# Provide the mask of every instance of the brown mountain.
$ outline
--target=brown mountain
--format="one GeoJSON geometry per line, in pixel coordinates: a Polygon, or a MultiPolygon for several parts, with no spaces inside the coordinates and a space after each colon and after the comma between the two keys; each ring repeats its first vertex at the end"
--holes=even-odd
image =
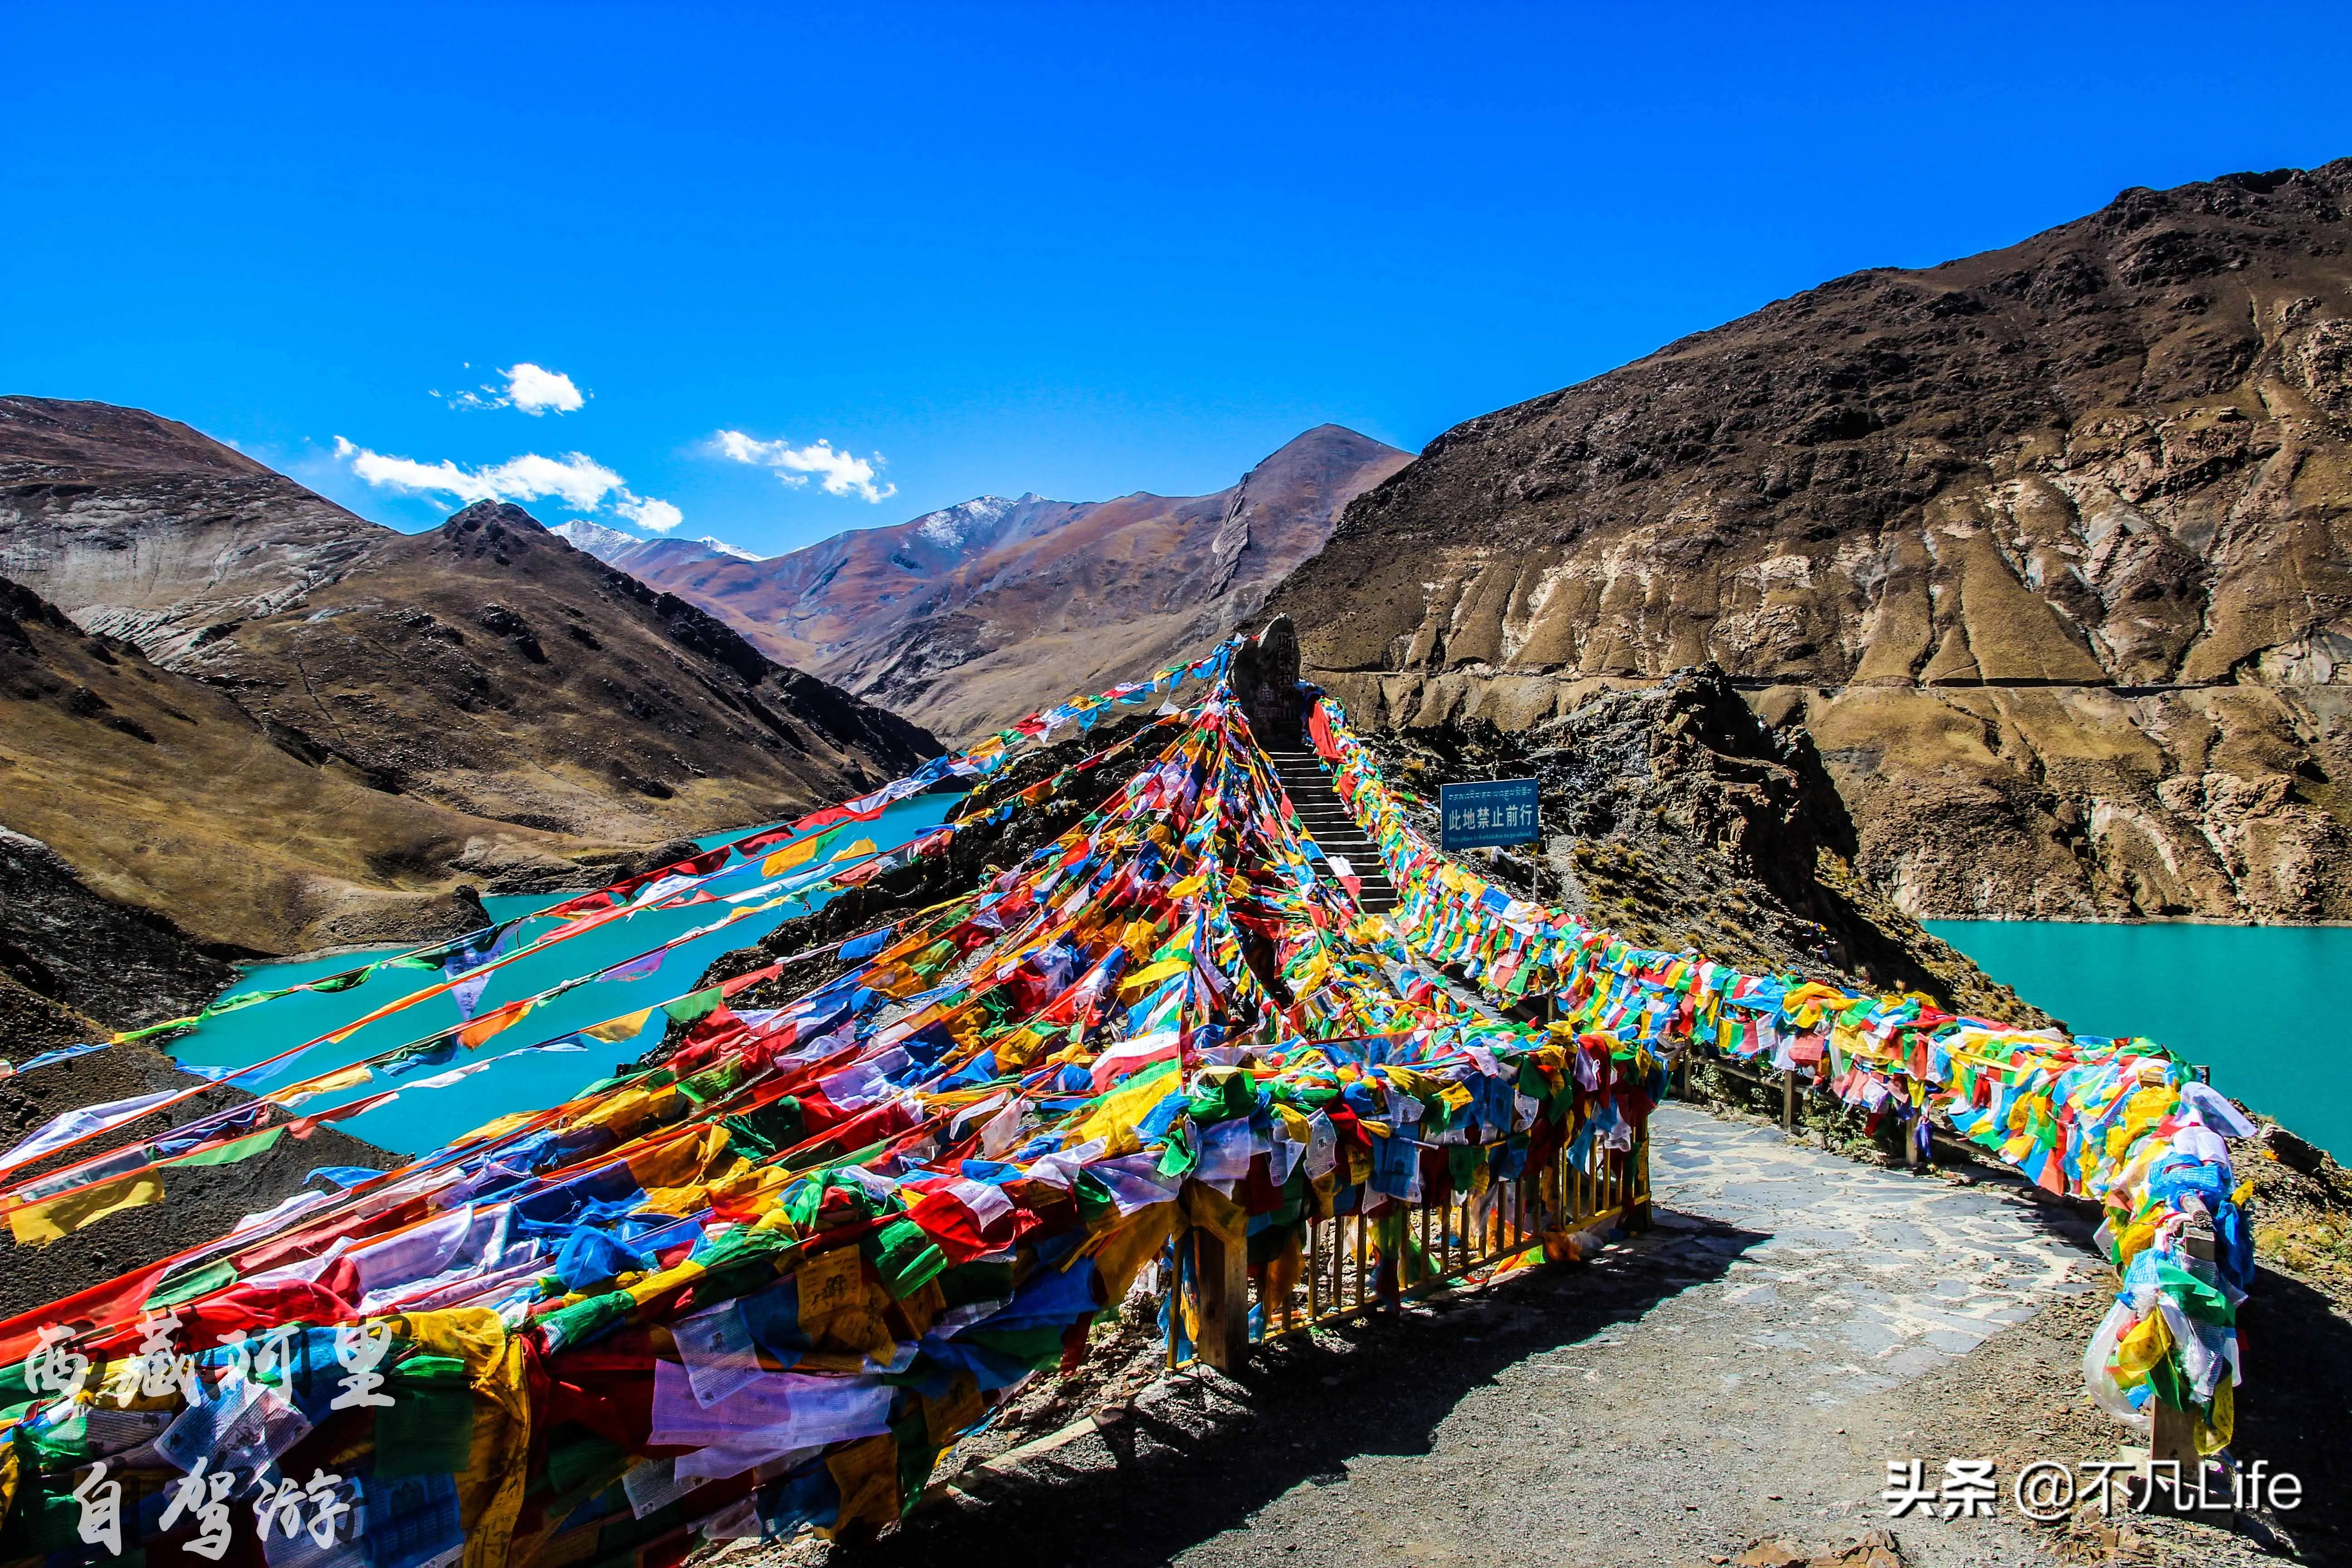
{"type": "Polygon", "coordinates": [[[2294,920],[2352,916],[2352,741],[2343,726],[2352,682],[2352,159],[2320,167],[2122,194],[2105,210],[2007,248],[1921,270],[1872,269],[1837,279],[1588,382],[1461,425],[1348,511],[1327,549],[1275,596],[1303,626],[1307,663],[1367,721],[1403,726],[1480,714],[1517,728],[1572,708],[1601,686],[1713,661],[1733,673],[1775,721],[1801,717],[1814,732],[1860,829],[1859,868],[1916,914],[2109,917],[2158,912],[2294,920]]]}
{"type": "Polygon", "coordinates": [[[152,664],[135,647],[87,632],[28,590],[0,579],[0,966],[27,989],[121,1027],[179,1011],[226,982],[224,957],[461,927],[480,912],[446,896],[458,876],[479,881],[494,866],[538,864],[570,872],[572,844],[556,836],[472,817],[414,795],[384,794],[349,765],[276,737],[226,693],[152,664]]]}
{"type": "Polygon", "coordinates": [[[1088,503],[983,497],[888,528],[848,532],[780,557],[753,563],[674,551],[675,563],[635,556],[630,570],[727,619],[772,657],[804,667],[955,740],[970,739],[1075,692],[1109,684],[1228,633],[1259,610],[1270,587],[1320,548],[1347,501],[1410,461],[1409,454],[1330,424],[1294,438],[1225,491],[1176,499],[1143,493],[1088,503]]]}
{"type": "Polygon", "coordinates": [[[478,503],[423,535],[374,526],[194,431],[131,409],[0,398],[0,573],[21,584],[0,748],[0,824],[44,842],[105,895],[173,916],[197,937],[267,952],[406,931],[459,881],[507,888],[565,879],[689,833],[765,819],[868,788],[938,751],[929,734],[813,677],[779,667],[712,616],[574,550],[514,506],[478,503]]]}

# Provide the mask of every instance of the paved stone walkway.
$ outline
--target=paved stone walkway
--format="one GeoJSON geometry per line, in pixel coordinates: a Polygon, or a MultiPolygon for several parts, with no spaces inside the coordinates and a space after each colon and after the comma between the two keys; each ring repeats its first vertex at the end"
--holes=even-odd
{"type": "Polygon", "coordinates": [[[1815,1405],[1836,1405],[1922,1374],[1946,1358],[1964,1355],[2004,1327],[2026,1320],[2053,1296],[2091,1289],[2068,1278],[2087,1257],[2090,1227],[2062,1211],[2026,1206],[1990,1192],[1870,1167],[1788,1141],[1779,1131],[1727,1122],[1682,1104],[1659,1110],[1652,1185],[1667,1247],[1731,1248],[1735,1242],[1706,1234],[1709,1221],[1767,1237],[1738,1253],[1720,1294],[1720,1308],[1752,1321],[1738,1331],[1791,1354],[1784,1384],[1815,1405]]]}

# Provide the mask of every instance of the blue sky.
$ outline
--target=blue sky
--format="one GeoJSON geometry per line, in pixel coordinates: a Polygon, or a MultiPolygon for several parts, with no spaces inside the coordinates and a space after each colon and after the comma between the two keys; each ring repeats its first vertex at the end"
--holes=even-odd
{"type": "Polygon", "coordinates": [[[538,516],[663,522],[774,552],[990,491],[1076,498],[1215,490],[1300,429],[1330,419],[1412,448],[1464,418],[1560,386],[1855,267],[1926,264],[2010,242],[2104,205],[2117,191],[2352,154],[2341,5],[1909,7],[824,6],[92,7],[4,4],[0,18],[11,121],[0,174],[0,391],[141,405],[236,442],[372,518],[417,528],[457,502],[376,480],[530,489],[538,516]]]}

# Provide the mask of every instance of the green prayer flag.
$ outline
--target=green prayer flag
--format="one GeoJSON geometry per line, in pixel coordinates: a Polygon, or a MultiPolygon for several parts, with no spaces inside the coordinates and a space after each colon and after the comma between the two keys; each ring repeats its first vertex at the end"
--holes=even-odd
{"type": "Polygon", "coordinates": [[[462,1381],[451,1387],[436,1379],[413,1380],[395,1376],[389,1390],[393,1403],[376,1411],[375,1470],[382,1475],[462,1474],[468,1466],[474,1430],[474,1396],[462,1381]]]}
{"type": "Polygon", "coordinates": [[[283,1125],[266,1129],[210,1150],[202,1150],[169,1163],[184,1166],[211,1166],[231,1164],[263,1153],[273,1148],[287,1130],[283,1125]]]}
{"type": "Polygon", "coordinates": [[[160,1288],[143,1302],[142,1310],[150,1313],[225,1288],[236,1281],[237,1275],[234,1265],[226,1258],[218,1258],[182,1279],[160,1288]]]}
{"type": "Polygon", "coordinates": [[[946,1256],[918,1225],[903,1217],[889,1222],[877,1233],[863,1239],[861,1246],[894,1300],[904,1300],[947,1268],[946,1256]]]}
{"type": "Polygon", "coordinates": [[[720,987],[711,986],[662,1005],[662,1011],[674,1020],[682,1024],[691,1024],[707,1016],[718,1009],[723,998],[720,987]]]}

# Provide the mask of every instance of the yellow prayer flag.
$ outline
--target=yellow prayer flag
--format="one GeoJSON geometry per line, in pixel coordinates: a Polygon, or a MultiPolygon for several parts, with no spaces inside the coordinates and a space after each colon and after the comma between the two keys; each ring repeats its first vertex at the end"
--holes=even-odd
{"type": "Polygon", "coordinates": [[[1188,953],[1162,960],[1149,965],[1129,976],[1121,986],[1122,991],[1136,990],[1181,973],[1192,965],[1192,956],[1188,953]]]}
{"type": "Polygon", "coordinates": [[[1161,1099],[1181,1088],[1181,1073],[1172,1064],[1163,1063],[1140,1072],[1104,1097],[1076,1132],[1081,1143],[1101,1136],[1117,1143],[1124,1142],[1122,1135],[1130,1132],[1161,1099]]]}
{"type": "Polygon", "coordinates": [[[497,1138],[532,1121],[540,1113],[533,1111],[522,1111],[504,1115],[451,1142],[449,1146],[453,1148],[497,1138]]]}
{"type": "Polygon", "coordinates": [[[835,829],[815,835],[790,844],[766,858],[762,862],[761,873],[762,877],[768,877],[801,865],[809,860],[820,847],[832,840],[839,830],[835,829]]]}
{"type": "Polygon", "coordinates": [[[654,1009],[647,1007],[589,1027],[580,1032],[588,1037],[609,1044],[629,1039],[642,1031],[654,1009]]]}
{"type": "Polygon", "coordinates": [[[10,1229],[18,1244],[42,1244],[62,1238],[119,1211],[162,1203],[164,1194],[161,1173],[151,1170],[43,1203],[16,1208],[9,1213],[10,1229]]]}
{"type": "Polygon", "coordinates": [[[265,1101],[283,1107],[292,1107],[319,1095],[353,1087],[369,1082],[373,1077],[373,1070],[363,1062],[341,1068],[261,1097],[265,1101]]]}
{"type": "Polygon", "coordinates": [[[980,1421],[988,1409],[981,1397],[973,1375],[968,1372],[956,1373],[946,1394],[935,1397],[925,1396],[922,1401],[928,1439],[934,1447],[951,1447],[966,1428],[980,1421]]]}
{"type": "Polygon", "coordinates": [[[898,1444],[887,1434],[858,1440],[831,1453],[824,1460],[839,1491],[841,1499],[835,1525],[819,1531],[830,1540],[860,1521],[877,1527],[897,1522],[900,1513],[898,1444]]]}
{"type": "Polygon", "coordinates": [[[720,1172],[730,1136],[726,1127],[712,1125],[698,1134],[676,1136],[652,1147],[640,1149],[625,1157],[631,1177],[645,1190],[682,1187],[704,1180],[720,1172]]]}
{"type": "Polygon", "coordinates": [[[893,1339],[865,1278],[858,1248],[853,1245],[836,1247],[803,1260],[796,1270],[799,1328],[817,1348],[889,1355],[893,1339]]]}
{"type": "Polygon", "coordinates": [[[871,838],[860,838],[828,858],[828,864],[872,854],[877,852],[877,844],[871,838]]]}
{"type": "Polygon", "coordinates": [[[2172,1342],[2168,1328],[2159,1313],[2151,1312],[2120,1337],[2113,1358],[2116,1368],[2136,1382],[2144,1380],[2152,1367],[2168,1355],[2172,1342]]]}

